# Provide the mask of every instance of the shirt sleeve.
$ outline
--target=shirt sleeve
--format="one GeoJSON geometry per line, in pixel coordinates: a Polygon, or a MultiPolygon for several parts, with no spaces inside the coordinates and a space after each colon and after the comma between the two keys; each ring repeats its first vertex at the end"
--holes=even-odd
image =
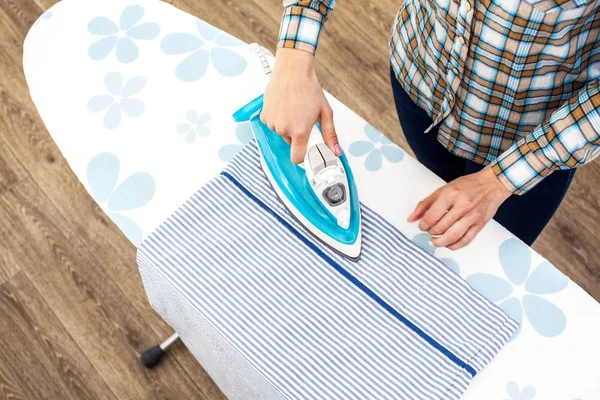
{"type": "Polygon", "coordinates": [[[576,168],[588,162],[598,155],[600,148],[600,79],[588,84],[552,114],[548,120],[540,125],[532,132],[519,140],[499,156],[491,165],[492,169],[504,185],[515,194],[522,194],[533,188],[545,177],[555,170],[576,168]]]}
{"type": "Polygon", "coordinates": [[[277,48],[291,48],[306,51],[315,54],[321,29],[334,7],[335,0],[306,0],[296,1],[284,0],[283,2],[285,9],[281,24],[277,48]]]}

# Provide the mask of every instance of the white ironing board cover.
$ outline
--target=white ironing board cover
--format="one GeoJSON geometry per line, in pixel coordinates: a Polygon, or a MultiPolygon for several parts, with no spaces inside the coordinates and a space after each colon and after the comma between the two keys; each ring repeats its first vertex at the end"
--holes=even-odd
{"type": "MultiPolygon", "coordinates": [[[[244,43],[190,15],[158,0],[63,0],[42,15],[29,32],[24,44],[24,69],[32,97],[44,123],[76,175],[106,213],[136,246],[200,187],[218,174],[238,150],[252,138],[247,124],[234,124],[230,114],[263,91],[267,81],[255,56],[244,43]]],[[[600,305],[539,255],[492,221],[469,247],[456,252],[433,248],[414,224],[407,224],[406,218],[417,202],[442,184],[441,180],[388,140],[340,102],[329,96],[343,149],[347,153],[358,187],[361,200],[408,236],[435,255],[522,324],[521,329],[491,363],[477,375],[464,397],[468,400],[495,399],[600,399],[599,345],[600,305]]],[[[245,385],[256,372],[245,367],[239,355],[216,337],[211,322],[200,317],[156,272],[141,271],[151,304],[174,327],[214,380],[230,398],[251,398],[251,390],[245,385]]],[[[278,393],[265,389],[260,399],[280,398],[278,393]]]]}

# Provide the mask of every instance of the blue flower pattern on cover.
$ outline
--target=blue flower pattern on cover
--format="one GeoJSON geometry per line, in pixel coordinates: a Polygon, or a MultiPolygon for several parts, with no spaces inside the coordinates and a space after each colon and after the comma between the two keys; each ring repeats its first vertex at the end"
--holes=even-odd
{"type": "Polygon", "coordinates": [[[141,243],[143,236],[142,230],[135,222],[124,216],[121,212],[133,210],[143,206],[151,201],[156,191],[156,185],[154,179],[148,174],[144,172],[134,173],[117,186],[120,172],[120,162],[117,156],[108,152],[97,154],[88,164],[87,171],[87,179],[93,196],[99,205],[107,202],[108,215],[119,227],[133,244],[137,246],[141,243]]]}
{"type": "MultiPolygon", "coordinates": [[[[493,302],[500,302],[499,306],[508,314],[517,320],[522,328],[523,313],[537,333],[545,337],[554,337],[559,335],[565,330],[567,321],[565,314],[561,309],[541,295],[555,294],[566,288],[569,282],[568,278],[556,269],[548,261],[543,261],[530,272],[531,264],[531,252],[530,248],[517,239],[511,238],[502,243],[499,250],[499,259],[507,279],[486,273],[479,273],[473,274],[466,278],[467,282],[493,302]],[[516,287],[525,294],[516,294],[511,297],[516,287]]],[[[513,341],[518,335],[520,330],[513,335],[513,341]]]]}
{"type": "MultiPolygon", "coordinates": [[[[428,252],[433,255],[438,248],[434,246],[431,242],[431,236],[427,233],[419,233],[412,238],[413,242],[428,252]]],[[[460,268],[458,263],[454,260],[450,258],[440,258],[441,261],[456,274],[460,274],[460,268]]]]}
{"type": "Polygon", "coordinates": [[[89,47],[88,52],[89,57],[94,60],[102,60],[109,56],[116,47],[116,57],[119,62],[124,63],[130,63],[136,60],[139,55],[139,49],[135,42],[137,40],[142,40],[146,41],[156,38],[160,32],[160,28],[158,24],[150,22],[140,23],[145,13],[144,8],[138,5],[133,5],[124,9],[120,16],[118,24],[105,16],[100,16],[91,20],[88,25],[88,30],[92,35],[103,36],[89,47]]]}
{"type": "Polygon", "coordinates": [[[106,75],[104,83],[108,93],[91,97],[88,103],[88,111],[95,113],[105,111],[103,122],[106,129],[116,129],[121,123],[123,111],[128,117],[138,117],[143,114],[145,110],[144,101],[131,97],[141,92],[145,88],[146,82],[144,78],[140,76],[135,76],[123,84],[123,78],[121,74],[117,72],[113,72],[106,75]]]}
{"type": "Polygon", "coordinates": [[[185,82],[194,82],[200,80],[206,73],[211,62],[218,73],[225,77],[234,77],[240,75],[246,70],[247,62],[244,57],[229,48],[245,44],[238,39],[198,19],[196,19],[196,29],[199,35],[179,32],[172,33],[164,37],[161,43],[161,50],[168,55],[181,55],[188,54],[188,56],[180,62],[176,69],[176,77],[185,82]]]}
{"type": "Polygon", "coordinates": [[[364,125],[364,132],[367,137],[368,141],[356,141],[350,144],[349,149],[350,154],[356,157],[360,157],[367,155],[364,165],[367,170],[371,172],[378,171],[382,166],[383,158],[392,163],[399,163],[404,157],[404,152],[389,139],[370,124],[364,125]]]}
{"type": "Polygon", "coordinates": [[[210,135],[210,129],[203,125],[210,121],[211,117],[209,113],[204,113],[200,115],[195,111],[191,110],[186,114],[187,121],[189,122],[178,125],[176,131],[180,134],[185,134],[185,139],[187,143],[194,143],[198,137],[204,137],[210,135]]]}
{"type": "Polygon", "coordinates": [[[46,11],[39,17],[33,25],[34,26],[38,25],[39,24],[43,21],[45,20],[49,20],[53,15],[54,14],[50,11],[46,11]]]}
{"type": "Polygon", "coordinates": [[[242,148],[252,140],[253,136],[250,124],[245,122],[238,125],[235,131],[235,135],[239,142],[239,144],[231,144],[221,147],[218,154],[221,161],[225,162],[229,162],[242,148]]]}
{"type": "Polygon", "coordinates": [[[520,391],[519,385],[514,382],[508,382],[506,385],[506,391],[510,399],[504,399],[507,400],[533,400],[536,394],[535,388],[529,385],[524,387],[520,391]]]}

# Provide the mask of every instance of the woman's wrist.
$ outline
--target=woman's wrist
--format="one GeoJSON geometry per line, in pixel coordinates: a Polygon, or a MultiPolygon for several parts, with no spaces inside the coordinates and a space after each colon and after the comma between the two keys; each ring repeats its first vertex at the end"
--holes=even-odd
{"type": "Polygon", "coordinates": [[[504,201],[513,194],[500,180],[491,167],[489,166],[481,170],[482,175],[485,176],[490,185],[496,189],[499,197],[504,201]]]}
{"type": "Polygon", "coordinates": [[[294,49],[279,48],[276,53],[276,57],[274,70],[274,74],[291,74],[295,76],[314,77],[316,76],[315,69],[315,58],[312,54],[305,51],[294,49]]]}

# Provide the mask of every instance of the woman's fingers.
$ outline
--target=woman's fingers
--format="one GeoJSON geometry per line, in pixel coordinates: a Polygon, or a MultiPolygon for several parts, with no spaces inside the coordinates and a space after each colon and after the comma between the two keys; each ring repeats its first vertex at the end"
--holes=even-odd
{"type": "Polygon", "coordinates": [[[330,104],[325,103],[321,109],[320,122],[321,130],[323,135],[323,139],[326,145],[333,151],[336,156],[341,156],[342,152],[335,129],[333,118],[333,111],[329,105],[330,104]]]}
{"type": "Polygon", "coordinates": [[[448,211],[452,206],[452,200],[445,196],[444,191],[440,191],[438,195],[433,202],[429,207],[423,214],[419,223],[419,228],[423,231],[427,231],[439,221],[448,211]]]}
{"type": "Polygon", "coordinates": [[[483,228],[486,224],[473,224],[461,239],[453,244],[452,244],[447,247],[451,250],[457,250],[466,246],[472,242],[477,235],[483,228]]]}
{"type": "Polygon", "coordinates": [[[456,204],[451,207],[449,211],[443,215],[441,219],[431,227],[428,231],[429,234],[433,236],[439,236],[444,234],[465,214],[465,210],[460,208],[456,204]]]}
{"type": "Polygon", "coordinates": [[[290,157],[292,162],[296,164],[302,163],[304,160],[307,148],[308,141],[308,137],[309,133],[307,132],[303,132],[292,137],[291,150],[290,157]]]}
{"type": "Polygon", "coordinates": [[[461,248],[469,244],[474,238],[493,217],[502,203],[513,194],[505,188],[491,168],[487,167],[478,172],[458,178],[439,189],[432,195],[424,200],[410,216],[408,221],[412,222],[422,218],[419,225],[421,229],[435,236],[440,235],[431,239],[432,244],[437,247],[447,247],[453,250],[461,248]]]}
{"type": "Polygon", "coordinates": [[[435,201],[438,197],[440,193],[440,188],[433,193],[429,196],[418,203],[415,209],[412,214],[408,218],[408,222],[414,222],[422,218],[422,217],[427,211],[435,201]]]}
{"type": "Polygon", "coordinates": [[[452,245],[456,243],[462,239],[470,228],[475,222],[474,218],[469,214],[463,216],[455,223],[442,235],[431,239],[432,244],[437,247],[447,247],[452,245]]]}

